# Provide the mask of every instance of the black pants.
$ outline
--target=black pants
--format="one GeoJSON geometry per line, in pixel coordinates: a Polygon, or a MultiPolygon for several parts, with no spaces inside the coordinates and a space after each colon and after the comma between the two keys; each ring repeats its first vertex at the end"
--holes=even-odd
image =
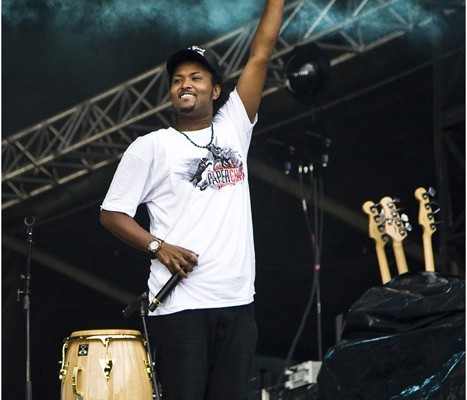
{"type": "Polygon", "coordinates": [[[156,371],[162,387],[162,399],[167,400],[242,400],[247,398],[247,380],[256,345],[257,335],[253,304],[244,306],[208,309],[190,310],[168,315],[153,317],[151,319],[154,342],[156,371]]]}

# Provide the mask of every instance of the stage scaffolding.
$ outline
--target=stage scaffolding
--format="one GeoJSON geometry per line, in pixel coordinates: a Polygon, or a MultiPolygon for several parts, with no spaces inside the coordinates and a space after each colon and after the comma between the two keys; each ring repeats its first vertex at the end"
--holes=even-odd
{"type": "MultiPolygon", "coordinates": [[[[169,87],[163,63],[156,67],[24,130],[3,138],[2,143],[2,209],[6,209],[98,170],[118,160],[129,144],[140,134],[172,125],[174,118],[168,94],[169,87]]],[[[401,36],[417,27],[431,24],[433,16],[423,8],[405,0],[349,0],[345,1],[301,0],[287,4],[282,29],[270,67],[267,81],[263,95],[267,96],[284,88],[283,68],[288,56],[295,46],[314,42],[331,55],[331,67],[339,64],[401,36]]],[[[240,76],[258,20],[252,22],[203,45],[218,55],[225,70],[226,84],[240,76]]],[[[442,13],[456,12],[456,7],[447,8],[442,13]]]]}

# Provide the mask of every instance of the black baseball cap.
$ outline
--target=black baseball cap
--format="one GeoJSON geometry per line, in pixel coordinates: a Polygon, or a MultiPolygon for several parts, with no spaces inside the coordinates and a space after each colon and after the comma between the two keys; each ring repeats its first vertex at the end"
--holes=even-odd
{"type": "Polygon", "coordinates": [[[219,64],[218,60],[215,54],[208,50],[195,45],[185,49],[181,50],[173,54],[168,60],[166,64],[166,68],[171,78],[178,64],[185,61],[197,61],[202,63],[214,74],[220,79],[222,79],[222,71],[219,64]]]}

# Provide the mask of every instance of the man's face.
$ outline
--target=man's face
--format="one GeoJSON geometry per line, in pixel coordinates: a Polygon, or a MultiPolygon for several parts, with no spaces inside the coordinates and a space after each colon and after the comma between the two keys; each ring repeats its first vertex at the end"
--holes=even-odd
{"type": "Polygon", "coordinates": [[[172,79],[170,92],[172,104],[179,114],[183,114],[192,117],[212,115],[213,101],[219,97],[220,93],[220,85],[212,86],[212,74],[203,64],[195,61],[187,61],[179,64],[174,71],[172,79]]]}

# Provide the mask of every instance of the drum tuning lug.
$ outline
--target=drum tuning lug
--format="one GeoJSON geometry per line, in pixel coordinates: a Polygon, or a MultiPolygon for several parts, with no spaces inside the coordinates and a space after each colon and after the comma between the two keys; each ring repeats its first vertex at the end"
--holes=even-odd
{"type": "Polygon", "coordinates": [[[59,375],[59,379],[60,381],[64,381],[66,377],[67,371],[68,370],[65,370],[61,369],[59,375]]]}
{"type": "Polygon", "coordinates": [[[148,375],[148,377],[151,381],[152,377],[152,373],[153,369],[152,368],[153,366],[154,368],[154,363],[152,363],[152,367],[151,366],[151,364],[149,362],[145,360],[144,362],[146,367],[146,371],[148,375]]]}
{"type": "Polygon", "coordinates": [[[106,381],[109,381],[111,373],[113,369],[115,362],[115,360],[111,359],[109,360],[99,359],[99,362],[103,371],[106,381]]]}

